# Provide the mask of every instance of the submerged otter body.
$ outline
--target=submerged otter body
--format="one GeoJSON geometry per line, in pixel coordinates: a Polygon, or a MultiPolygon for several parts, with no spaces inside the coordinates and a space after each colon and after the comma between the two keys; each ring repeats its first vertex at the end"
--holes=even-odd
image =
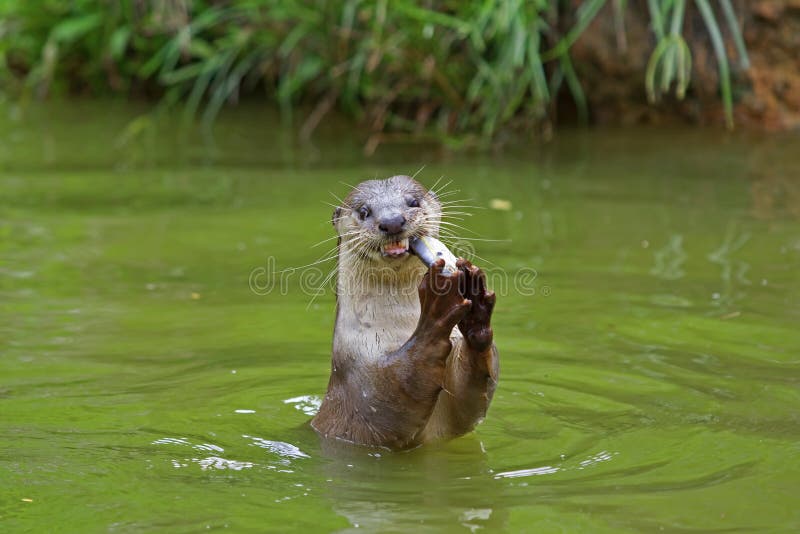
{"type": "Polygon", "coordinates": [[[409,252],[409,237],[437,236],[443,209],[436,196],[410,177],[398,176],[360,183],[334,212],[333,223],[339,236],[337,305],[331,373],[326,396],[311,424],[321,435],[360,444],[400,449],[409,448],[430,441],[458,436],[471,430],[485,415],[495,389],[498,373],[498,357],[490,324],[495,295],[486,289],[485,274],[465,260],[459,260],[456,274],[444,275],[442,260],[427,268],[409,252]]]}

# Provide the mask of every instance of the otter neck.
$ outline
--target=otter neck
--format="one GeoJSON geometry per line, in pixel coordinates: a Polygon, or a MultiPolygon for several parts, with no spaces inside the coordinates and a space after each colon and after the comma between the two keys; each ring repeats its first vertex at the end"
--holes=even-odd
{"type": "Polygon", "coordinates": [[[424,265],[416,258],[411,256],[386,262],[357,258],[340,247],[337,284],[337,314],[334,335],[334,353],[349,359],[361,361],[374,359],[382,354],[399,349],[410,337],[418,322],[420,307],[417,287],[425,271],[424,265]]]}

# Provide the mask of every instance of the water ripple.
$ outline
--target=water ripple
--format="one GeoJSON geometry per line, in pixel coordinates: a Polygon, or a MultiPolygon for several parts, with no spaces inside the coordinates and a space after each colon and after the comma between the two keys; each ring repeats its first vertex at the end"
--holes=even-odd
{"type": "Polygon", "coordinates": [[[562,468],[551,466],[543,466],[540,467],[516,470],[498,473],[494,475],[494,479],[509,478],[516,478],[532,476],[537,476],[558,473],[562,468]]]}
{"type": "Polygon", "coordinates": [[[321,398],[314,395],[308,395],[304,396],[299,396],[283,400],[284,404],[293,404],[296,409],[309,416],[313,416],[316,415],[321,405],[321,398]]]}
{"type": "Polygon", "coordinates": [[[521,469],[501,472],[494,475],[494,479],[513,478],[548,475],[570,470],[572,469],[581,470],[599,463],[610,461],[615,456],[619,454],[618,452],[601,451],[579,462],[578,466],[574,467],[553,466],[547,465],[538,467],[521,469]]]}
{"type": "Polygon", "coordinates": [[[279,441],[267,440],[262,438],[245,435],[241,436],[254,442],[251,445],[263,448],[281,457],[285,465],[288,465],[290,459],[306,458],[310,458],[310,456],[303,452],[296,446],[289,443],[279,441]]]}

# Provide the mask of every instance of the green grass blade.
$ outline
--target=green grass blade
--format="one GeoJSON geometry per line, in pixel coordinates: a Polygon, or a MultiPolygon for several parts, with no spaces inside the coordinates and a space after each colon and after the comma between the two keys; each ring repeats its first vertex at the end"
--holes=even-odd
{"type": "Polygon", "coordinates": [[[625,12],[627,5],[627,0],[613,0],[614,21],[614,25],[618,49],[623,54],[627,53],[627,36],[625,24],[625,12]]]}
{"type": "Polygon", "coordinates": [[[194,117],[202,99],[215,75],[227,59],[226,55],[212,56],[204,63],[204,67],[200,75],[196,78],[184,108],[184,119],[187,123],[194,117]]]}
{"type": "Polygon", "coordinates": [[[562,57],[567,53],[569,49],[585,30],[592,21],[599,11],[605,4],[607,0],[585,0],[578,10],[578,19],[575,25],[567,34],[564,38],[562,38],[556,46],[542,54],[542,60],[547,61],[562,57]]]}
{"type": "Polygon", "coordinates": [[[588,123],[588,106],[585,95],[570,58],[568,54],[564,54],[561,58],[560,64],[563,72],[565,80],[575,103],[578,115],[578,120],[583,124],[588,123]]]}
{"type": "Polygon", "coordinates": [[[540,34],[534,31],[529,34],[528,43],[528,54],[527,52],[528,67],[533,75],[532,94],[535,100],[534,107],[543,111],[550,99],[546,76],[541,58],[539,52],[540,34]]]}
{"type": "Polygon", "coordinates": [[[672,6],[672,10],[670,26],[670,33],[668,38],[670,45],[665,53],[662,71],[662,79],[661,88],[662,92],[668,92],[673,79],[678,78],[675,66],[676,57],[678,53],[679,46],[677,40],[681,34],[683,24],[685,4],[685,0],[674,0],[672,6]]]}
{"type": "Polygon", "coordinates": [[[668,39],[664,38],[659,42],[649,59],[646,71],[645,78],[646,91],[648,96],[648,100],[651,104],[657,101],[659,94],[656,88],[656,82],[657,70],[660,63],[670,44],[668,39]]]}
{"type": "Polygon", "coordinates": [[[685,0],[675,0],[672,13],[670,31],[671,35],[676,36],[681,34],[683,25],[685,6],[685,0]]]}
{"type": "Polygon", "coordinates": [[[731,4],[730,0],[719,0],[737,50],[737,54],[739,58],[741,67],[746,70],[750,68],[750,62],[748,53],[744,41],[735,13],[731,4]]]}
{"type": "Polygon", "coordinates": [[[680,101],[684,98],[689,82],[691,75],[691,68],[692,62],[691,53],[687,43],[683,38],[679,36],[679,46],[677,58],[678,58],[677,72],[678,80],[678,84],[676,90],[676,96],[680,101]]]}
{"type": "Polygon", "coordinates": [[[725,112],[726,127],[731,130],[734,128],[733,113],[733,108],[731,82],[728,60],[722,36],[713,11],[707,0],[695,0],[700,11],[710,35],[712,43],[718,63],[720,82],[723,104],[725,112]]]}
{"type": "Polygon", "coordinates": [[[83,37],[96,28],[102,23],[102,16],[98,13],[93,13],[88,15],[82,15],[65,19],[53,27],[50,33],[50,38],[56,42],[61,43],[65,43],[74,42],[83,37]]]}
{"type": "Polygon", "coordinates": [[[660,7],[657,0],[648,0],[648,7],[650,14],[652,27],[658,41],[661,41],[665,36],[664,22],[663,21],[660,7]]]}
{"type": "Polygon", "coordinates": [[[419,21],[428,22],[453,29],[463,36],[470,34],[471,28],[469,24],[458,18],[441,12],[419,7],[414,2],[400,1],[391,3],[394,11],[402,13],[408,17],[419,21]]]}
{"type": "Polygon", "coordinates": [[[263,52],[257,49],[247,55],[233,68],[228,76],[226,76],[224,82],[217,87],[213,92],[204,112],[202,121],[206,126],[210,126],[215,119],[225,101],[233,95],[237,91],[244,76],[249,72],[262,56],[263,52]]]}

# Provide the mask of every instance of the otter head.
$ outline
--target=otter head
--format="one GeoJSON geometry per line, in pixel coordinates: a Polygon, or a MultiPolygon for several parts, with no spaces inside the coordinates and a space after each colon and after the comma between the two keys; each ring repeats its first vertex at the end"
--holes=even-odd
{"type": "Polygon", "coordinates": [[[400,175],[383,180],[369,180],[358,184],[345,199],[343,205],[336,208],[333,215],[333,223],[340,238],[340,252],[350,253],[359,260],[370,262],[383,262],[393,264],[409,257],[409,237],[438,234],[441,215],[441,204],[435,195],[411,177],[400,175]]]}

